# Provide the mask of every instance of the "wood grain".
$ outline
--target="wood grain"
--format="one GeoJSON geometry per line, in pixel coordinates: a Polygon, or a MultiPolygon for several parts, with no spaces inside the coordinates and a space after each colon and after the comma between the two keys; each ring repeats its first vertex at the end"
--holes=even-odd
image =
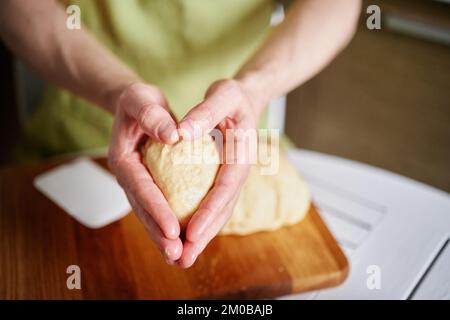
{"type": "Polygon", "coordinates": [[[94,230],[83,227],[33,187],[31,182],[35,176],[57,164],[51,164],[3,168],[0,172],[0,299],[156,299],[235,298],[268,298],[290,293],[338,285],[345,279],[348,269],[347,260],[315,210],[311,209],[305,220],[294,226],[281,229],[275,232],[263,232],[249,236],[221,236],[214,239],[192,268],[185,270],[166,265],[135,215],[131,214],[121,220],[101,229],[94,230]],[[66,267],[73,264],[81,266],[82,290],[68,290],[66,286],[66,267]]]}

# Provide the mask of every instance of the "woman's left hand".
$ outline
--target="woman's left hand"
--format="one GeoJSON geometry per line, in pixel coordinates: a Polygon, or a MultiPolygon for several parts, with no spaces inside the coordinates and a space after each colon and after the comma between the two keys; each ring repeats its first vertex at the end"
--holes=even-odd
{"type": "MultiPolygon", "coordinates": [[[[220,129],[224,137],[224,143],[223,150],[228,150],[227,144],[234,143],[234,150],[238,149],[240,143],[248,143],[236,133],[236,129],[255,130],[255,135],[260,112],[265,104],[261,99],[255,99],[253,94],[238,80],[219,80],[211,85],[206,94],[204,100],[190,111],[182,120],[179,125],[180,130],[179,134],[185,139],[197,138],[201,135],[209,133],[214,128],[220,129]]],[[[236,152],[233,152],[233,160],[227,153],[222,154],[225,158],[219,169],[214,185],[190,220],[186,228],[186,237],[182,255],[178,262],[180,266],[186,268],[191,266],[210,241],[221,229],[230,218],[242,187],[247,177],[249,169],[248,161],[236,158],[236,152]]]]}

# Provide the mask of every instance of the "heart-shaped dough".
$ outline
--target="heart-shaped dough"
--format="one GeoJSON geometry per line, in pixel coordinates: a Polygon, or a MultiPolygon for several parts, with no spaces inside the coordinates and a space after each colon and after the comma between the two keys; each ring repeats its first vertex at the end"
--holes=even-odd
{"type": "Polygon", "coordinates": [[[162,143],[147,142],[144,153],[144,161],[154,180],[165,196],[170,206],[180,221],[183,226],[194,211],[195,212],[203,199],[213,184],[218,169],[220,164],[219,154],[215,143],[210,135],[206,135],[200,139],[193,141],[185,141],[181,140],[173,145],[162,144],[162,143]]]}

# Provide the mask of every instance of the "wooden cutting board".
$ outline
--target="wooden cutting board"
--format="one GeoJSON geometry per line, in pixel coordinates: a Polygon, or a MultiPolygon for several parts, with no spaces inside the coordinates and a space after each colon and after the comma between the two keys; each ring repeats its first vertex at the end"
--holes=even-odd
{"type": "Polygon", "coordinates": [[[119,221],[101,229],[94,230],[83,227],[33,187],[31,182],[35,176],[57,164],[6,168],[0,171],[0,299],[101,299],[158,299],[227,298],[265,298],[338,285],[346,278],[349,263],[313,206],[302,223],[273,232],[263,232],[249,236],[221,236],[214,239],[192,268],[185,270],[166,265],[162,258],[136,217],[132,214],[119,221]],[[67,277],[66,270],[69,265],[77,265],[81,268],[82,290],[68,290],[66,284],[67,277]]]}

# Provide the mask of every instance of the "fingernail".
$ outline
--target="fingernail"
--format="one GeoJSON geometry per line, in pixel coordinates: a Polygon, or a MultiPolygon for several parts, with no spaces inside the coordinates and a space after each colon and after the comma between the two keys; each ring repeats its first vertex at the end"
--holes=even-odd
{"type": "Polygon", "coordinates": [[[175,258],[178,254],[179,252],[179,248],[180,247],[176,246],[172,248],[167,247],[164,249],[164,253],[166,260],[174,260],[174,256],[175,258]]]}
{"type": "Polygon", "coordinates": [[[179,137],[178,132],[175,127],[174,129],[170,135],[168,142],[171,144],[173,144],[179,141],[180,137],[179,137]]]}
{"type": "Polygon", "coordinates": [[[189,231],[186,235],[189,241],[194,242],[195,242],[199,239],[202,234],[202,230],[201,230],[197,228],[192,231],[190,229],[189,231]]]}
{"type": "Polygon", "coordinates": [[[191,267],[195,262],[198,256],[193,254],[190,256],[189,262],[187,266],[187,267],[191,267]]]}
{"type": "Polygon", "coordinates": [[[170,239],[174,239],[178,238],[179,234],[179,228],[177,228],[177,227],[173,225],[167,229],[166,237],[170,239]]]}
{"type": "Polygon", "coordinates": [[[174,143],[178,141],[179,137],[176,128],[171,122],[167,121],[167,122],[161,125],[158,130],[158,135],[161,141],[168,143],[174,143]]]}

